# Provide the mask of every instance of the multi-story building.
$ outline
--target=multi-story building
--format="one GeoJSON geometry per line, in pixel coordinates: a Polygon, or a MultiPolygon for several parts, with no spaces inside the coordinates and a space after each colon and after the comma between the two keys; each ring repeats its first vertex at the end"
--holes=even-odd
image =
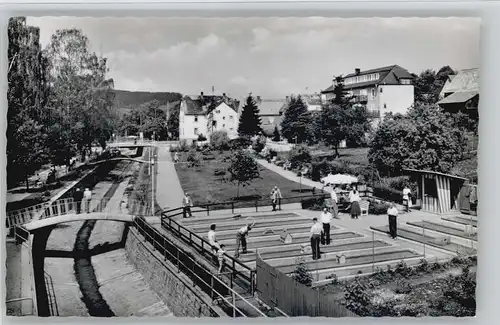
{"type": "Polygon", "coordinates": [[[236,138],[237,134],[239,110],[239,101],[228,97],[224,93],[222,96],[214,95],[204,95],[202,91],[199,96],[186,96],[182,99],[179,118],[179,140],[197,140],[199,135],[203,135],[209,139],[212,133],[218,131],[226,131],[230,138],[236,138]]]}
{"type": "Polygon", "coordinates": [[[276,125],[279,129],[282,118],[280,111],[285,103],[284,99],[261,98],[261,96],[256,96],[256,103],[259,109],[259,116],[261,120],[261,127],[264,133],[268,136],[272,136],[276,125]]]}
{"type": "MultiPolygon", "coordinates": [[[[346,91],[352,96],[355,103],[365,105],[371,116],[377,120],[382,120],[388,112],[404,114],[414,103],[414,87],[412,83],[413,76],[405,69],[397,65],[393,65],[380,68],[362,71],[357,67],[354,73],[349,74],[342,78],[346,91]]],[[[322,101],[328,101],[334,99],[334,89],[337,83],[335,78],[332,85],[322,92],[322,101]]]]}

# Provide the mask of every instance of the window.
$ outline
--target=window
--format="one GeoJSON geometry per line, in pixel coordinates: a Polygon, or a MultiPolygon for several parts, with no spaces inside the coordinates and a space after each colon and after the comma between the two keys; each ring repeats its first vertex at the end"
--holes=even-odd
{"type": "Polygon", "coordinates": [[[219,114],[220,112],[220,110],[216,110],[216,113],[219,114]]]}
{"type": "Polygon", "coordinates": [[[387,107],[386,103],[384,103],[383,108],[386,109],[387,107]]]}
{"type": "Polygon", "coordinates": [[[233,128],[230,128],[230,131],[233,131],[233,128]]]}
{"type": "Polygon", "coordinates": [[[198,135],[199,130],[197,129],[199,128],[194,128],[194,134],[197,135],[198,135]]]}
{"type": "Polygon", "coordinates": [[[196,116],[195,115],[194,122],[198,122],[198,117],[196,116]]]}
{"type": "Polygon", "coordinates": [[[371,95],[372,99],[374,99],[376,95],[376,93],[375,88],[372,88],[371,91],[371,95]]]}
{"type": "Polygon", "coordinates": [[[383,89],[384,88],[380,87],[380,93],[383,93],[383,89]]]}
{"type": "Polygon", "coordinates": [[[223,124],[222,128],[225,128],[225,124],[223,124]]]}
{"type": "Polygon", "coordinates": [[[233,120],[233,116],[229,116],[229,119],[232,120],[233,120]]]}
{"type": "Polygon", "coordinates": [[[227,119],[225,118],[227,117],[223,116],[223,120],[227,119]]]}

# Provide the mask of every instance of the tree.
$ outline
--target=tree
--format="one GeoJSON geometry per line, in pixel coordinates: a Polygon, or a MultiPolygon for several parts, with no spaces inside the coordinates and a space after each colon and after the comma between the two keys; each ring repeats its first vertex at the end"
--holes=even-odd
{"type": "Polygon", "coordinates": [[[410,110],[406,116],[400,115],[386,117],[377,130],[368,154],[369,161],[378,169],[381,174],[387,174],[392,172],[399,174],[403,168],[423,169],[446,173],[450,171],[456,162],[462,159],[467,140],[466,133],[456,122],[451,115],[442,111],[435,105],[417,104],[410,110]]]}
{"type": "Polygon", "coordinates": [[[298,97],[292,96],[284,115],[281,125],[282,135],[291,143],[295,142],[298,143],[302,143],[312,138],[312,134],[310,126],[312,120],[311,115],[300,95],[298,97]]]}
{"type": "Polygon", "coordinates": [[[276,142],[282,141],[281,140],[281,138],[279,130],[277,124],[274,129],[273,136],[272,140],[276,142]]]}
{"type": "Polygon", "coordinates": [[[242,137],[251,137],[259,134],[262,132],[261,125],[261,120],[259,116],[259,109],[254,99],[251,94],[246,98],[246,103],[243,107],[241,115],[239,121],[238,131],[238,135],[242,137]]]}
{"type": "Polygon", "coordinates": [[[41,167],[46,158],[46,132],[43,121],[46,115],[44,109],[47,101],[49,86],[47,79],[47,61],[41,49],[39,39],[39,29],[25,24],[27,19],[23,17],[9,18],[8,31],[9,46],[8,51],[8,87],[7,98],[8,102],[7,123],[7,179],[8,187],[12,187],[21,180],[26,181],[26,187],[29,188],[28,177],[41,167]]]}
{"type": "Polygon", "coordinates": [[[170,103],[169,117],[168,115],[167,124],[167,128],[170,138],[174,139],[178,139],[179,135],[179,124],[180,106],[180,102],[175,102],[171,104],[170,103]]]}
{"type": "Polygon", "coordinates": [[[49,69],[51,89],[48,105],[48,109],[50,113],[46,124],[57,124],[59,128],[53,128],[48,140],[62,143],[61,152],[52,153],[53,162],[62,158],[66,160],[78,151],[83,157],[86,151],[90,151],[93,142],[98,142],[103,148],[116,126],[115,121],[116,116],[112,109],[114,98],[114,83],[112,79],[105,79],[108,71],[106,58],[100,57],[89,51],[89,40],[80,30],[74,29],[57,30],[45,51],[49,64],[49,69]],[[61,157],[69,151],[69,156],[61,157]]]}
{"type": "Polygon", "coordinates": [[[249,185],[253,179],[259,178],[260,176],[259,168],[258,164],[253,157],[243,151],[238,151],[232,156],[230,165],[228,169],[230,176],[230,181],[237,183],[237,197],[239,197],[239,193],[240,185],[245,186],[249,185]]]}
{"type": "Polygon", "coordinates": [[[298,258],[296,261],[296,267],[293,273],[292,274],[292,278],[296,281],[307,286],[311,286],[313,278],[303,258],[298,258]]]}
{"type": "Polygon", "coordinates": [[[352,96],[349,96],[348,93],[345,88],[343,76],[337,76],[335,79],[335,85],[333,93],[334,93],[334,97],[332,101],[333,103],[337,105],[344,106],[348,105],[352,99],[352,96]]]}
{"type": "Polygon", "coordinates": [[[366,133],[370,131],[371,127],[365,106],[352,106],[347,100],[342,105],[331,103],[324,104],[321,110],[315,117],[313,126],[317,139],[334,148],[336,156],[339,156],[338,148],[341,142],[345,140],[352,146],[358,146],[363,144],[366,133]]]}
{"type": "Polygon", "coordinates": [[[291,165],[292,168],[298,168],[306,164],[311,162],[312,159],[309,148],[305,145],[295,145],[289,153],[289,158],[291,165]]]}
{"type": "Polygon", "coordinates": [[[449,75],[455,74],[455,71],[449,66],[444,66],[436,73],[434,70],[428,69],[421,72],[420,75],[413,75],[414,79],[414,86],[415,102],[418,102],[430,104],[435,104],[439,99],[439,95],[449,75]]]}
{"type": "Polygon", "coordinates": [[[226,131],[217,131],[210,134],[210,143],[212,147],[216,150],[217,150],[221,151],[229,149],[229,142],[230,140],[228,136],[226,131]]]}

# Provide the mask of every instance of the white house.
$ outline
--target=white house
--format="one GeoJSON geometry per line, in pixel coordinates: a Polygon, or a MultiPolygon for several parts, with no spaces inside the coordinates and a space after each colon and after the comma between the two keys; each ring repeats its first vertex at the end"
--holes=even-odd
{"type": "MultiPolygon", "coordinates": [[[[374,118],[376,122],[383,120],[386,114],[390,112],[394,114],[399,113],[404,114],[414,103],[414,87],[412,83],[413,76],[405,69],[397,65],[394,65],[385,67],[363,71],[356,69],[354,73],[349,74],[342,78],[345,88],[351,96],[354,96],[354,102],[365,105],[370,115],[374,118]]],[[[322,100],[330,100],[334,98],[334,89],[337,82],[335,78],[332,85],[322,92],[322,100]]]]}
{"type": "Polygon", "coordinates": [[[230,138],[237,138],[239,101],[230,98],[223,94],[222,96],[210,95],[204,95],[203,91],[196,99],[192,99],[197,96],[186,96],[182,99],[179,118],[179,139],[192,141],[198,139],[199,135],[204,135],[208,140],[213,132],[218,131],[226,131],[230,138]]]}

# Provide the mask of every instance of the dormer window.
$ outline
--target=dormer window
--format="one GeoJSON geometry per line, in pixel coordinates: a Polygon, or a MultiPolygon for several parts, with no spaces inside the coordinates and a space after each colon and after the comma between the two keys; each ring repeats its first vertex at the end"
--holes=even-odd
{"type": "Polygon", "coordinates": [[[194,122],[198,122],[198,118],[196,115],[194,118],[194,122]]]}

